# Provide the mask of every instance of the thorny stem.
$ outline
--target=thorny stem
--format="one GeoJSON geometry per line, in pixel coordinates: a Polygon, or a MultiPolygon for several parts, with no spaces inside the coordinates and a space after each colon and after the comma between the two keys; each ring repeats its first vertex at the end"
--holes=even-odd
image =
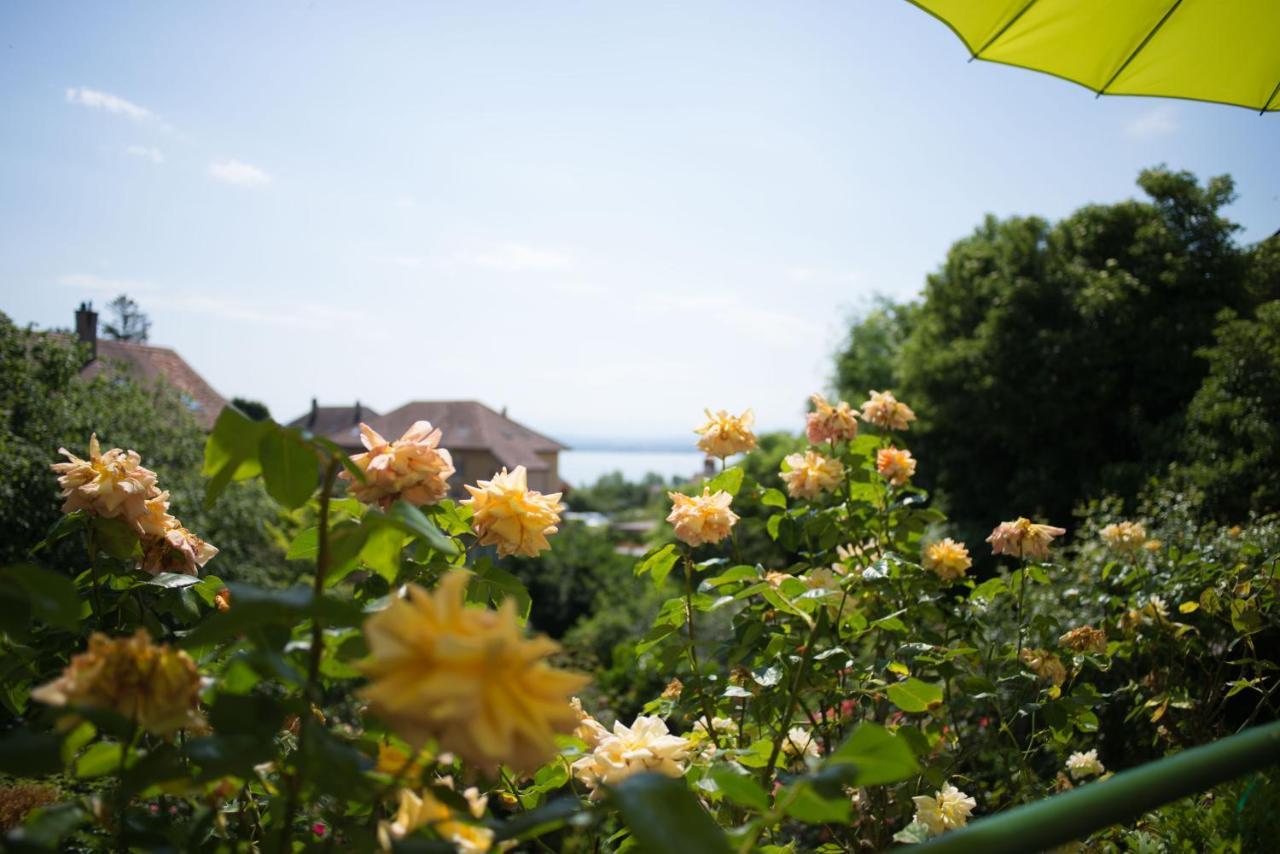
{"type": "Polygon", "coordinates": [[[687,551],[684,556],[686,587],[686,619],[688,644],[687,650],[694,679],[694,686],[701,704],[707,730],[715,747],[720,748],[718,737],[712,721],[714,710],[704,688],[696,651],[696,638],[695,634],[692,597],[693,593],[693,567],[691,557],[687,551]]]}
{"type": "MultiPolygon", "coordinates": [[[[341,463],[338,457],[334,456],[328,460],[319,499],[318,528],[318,545],[315,578],[313,588],[313,600],[318,600],[323,594],[324,584],[330,561],[329,520],[331,495],[341,463]]],[[[318,616],[313,615],[311,644],[307,680],[303,690],[303,701],[309,705],[316,690],[323,651],[323,626],[318,616]]],[[[280,852],[291,851],[292,826],[298,806],[302,779],[296,766],[290,775],[282,825],[280,852]]],[[[295,754],[301,761],[303,756],[310,722],[304,719],[300,725],[295,754]]]]}
{"type": "Polygon", "coordinates": [[[92,583],[92,595],[94,603],[94,616],[100,630],[106,631],[105,618],[105,612],[103,608],[101,596],[101,588],[98,565],[98,551],[92,531],[86,531],[86,548],[89,554],[92,583]]]}
{"type": "Polygon", "coordinates": [[[807,639],[803,656],[793,678],[785,710],[778,732],[774,738],[769,758],[761,773],[762,787],[768,792],[777,760],[798,702],[800,688],[814,652],[818,632],[822,622],[820,611],[818,618],[814,619],[807,639]]]}
{"type": "Polygon", "coordinates": [[[1019,571],[1019,593],[1016,616],[1017,624],[1017,658],[1020,659],[1021,652],[1023,648],[1023,611],[1027,581],[1026,562],[1024,557],[1022,566],[1019,571]]]}

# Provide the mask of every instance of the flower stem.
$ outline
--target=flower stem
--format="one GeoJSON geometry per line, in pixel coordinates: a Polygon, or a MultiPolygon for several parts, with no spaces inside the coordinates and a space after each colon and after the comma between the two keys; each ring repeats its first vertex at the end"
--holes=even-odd
{"type": "Polygon", "coordinates": [[[86,549],[89,555],[92,583],[92,595],[95,621],[99,629],[105,631],[105,612],[103,608],[101,596],[101,586],[98,565],[98,551],[93,533],[90,529],[86,534],[86,549]]]}
{"type": "Polygon", "coordinates": [[[695,634],[692,597],[693,593],[693,567],[691,557],[686,551],[685,556],[686,602],[687,651],[694,680],[694,687],[699,699],[705,719],[706,728],[714,746],[719,749],[719,741],[712,721],[714,710],[709,698],[705,692],[696,651],[696,638],[695,634]]]}
{"type": "Polygon", "coordinates": [[[762,770],[761,779],[763,788],[768,791],[776,763],[799,699],[799,692],[805,673],[812,658],[819,629],[823,621],[819,612],[818,618],[814,619],[806,642],[805,649],[792,681],[784,714],[778,731],[773,742],[769,759],[762,770]]]}
{"type": "Polygon", "coordinates": [[[1019,575],[1019,595],[1017,605],[1016,619],[1017,623],[1017,656],[1020,660],[1020,655],[1023,648],[1023,613],[1027,580],[1026,563],[1024,558],[1023,564],[1018,571],[1019,575]]]}
{"type": "MultiPolygon", "coordinates": [[[[338,457],[332,455],[327,464],[319,500],[317,561],[313,590],[313,604],[323,595],[324,583],[330,561],[329,520],[331,495],[341,463],[338,457]]],[[[303,690],[303,703],[310,704],[316,689],[323,652],[323,626],[318,616],[313,615],[311,644],[307,680],[303,690]]],[[[279,849],[282,853],[290,851],[294,818],[298,807],[301,785],[301,776],[296,764],[290,776],[280,837],[281,843],[279,849]]],[[[305,749],[307,732],[312,723],[305,718],[301,719],[295,754],[301,761],[305,749]]],[[[304,710],[304,715],[310,716],[310,708],[304,710]]]]}

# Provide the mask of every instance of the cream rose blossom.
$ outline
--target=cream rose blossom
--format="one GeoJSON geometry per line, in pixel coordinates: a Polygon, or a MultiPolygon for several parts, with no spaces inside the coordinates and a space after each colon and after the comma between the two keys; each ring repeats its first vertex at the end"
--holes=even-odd
{"type": "Polygon", "coordinates": [[[756,447],[756,438],[752,428],[755,419],[752,410],[748,409],[737,417],[721,409],[714,414],[708,408],[705,413],[708,420],[705,424],[693,431],[701,436],[696,446],[709,456],[723,459],[736,454],[750,451],[756,447]]]}
{"type": "Polygon", "coordinates": [[[1065,766],[1073,779],[1078,780],[1088,777],[1101,775],[1105,772],[1105,768],[1099,759],[1096,748],[1085,752],[1076,752],[1071,754],[1065,762],[1065,766]]]}
{"type": "Polygon", "coordinates": [[[733,496],[723,491],[712,493],[709,488],[705,488],[700,496],[690,496],[675,492],[668,493],[674,505],[666,520],[673,525],[675,537],[693,548],[708,543],[716,543],[728,537],[733,526],[740,518],[730,508],[733,496]]]}
{"type": "Polygon", "coordinates": [[[880,392],[872,390],[869,394],[869,399],[861,405],[862,419],[881,429],[899,431],[908,429],[910,422],[916,420],[915,414],[906,404],[899,402],[890,391],[880,392]]]}
{"type": "Polygon", "coordinates": [[[637,717],[630,727],[616,721],[612,732],[601,738],[592,751],[575,761],[572,766],[575,776],[592,791],[591,798],[596,801],[605,795],[602,785],[612,785],[636,773],[652,772],[678,778],[685,773],[688,758],[693,745],[689,739],[672,735],[661,718],[641,715],[637,717]]]}
{"type": "Polygon", "coordinates": [[[810,397],[814,408],[806,417],[806,435],[810,443],[815,445],[830,442],[850,441],[857,436],[857,413],[845,400],[832,405],[820,394],[815,393],[810,397]]]}
{"type": "Polygon", "coordinates": [[[361,440],[367,452],[351,456],[350,461],[363,472],[365,479],[362,483],[345,469],[340,476],[349,482],[352,495],[362,502],[384,508],[401,498],[416,506],[438,503],[448,492],[448,479],[455,471],[449,451],[439,447],[442,434],[427,421],[417,421],[401,437],[393,442],[387,440],[366,424],[360,423],[361,440]]]}
{"type": "Polygon", "coordinates": [[[965,826],[976,804],[976,800],[949,783],[945,783],[941,789],[936,792],[934,797],[916,796],[912,798],[916,808],[915,820],[925,825],[932,837],[965,826]]]}
{"type": "Polygon", "coordinates": [[[839,460],[830,459],[812,450],[808,450],[803,453],[794,453],[785,458],[785,468],[780,475],[791,497],[811,500],[824,492],[833,490],[840,485],[845,473],[844,467],[839,460]]]}

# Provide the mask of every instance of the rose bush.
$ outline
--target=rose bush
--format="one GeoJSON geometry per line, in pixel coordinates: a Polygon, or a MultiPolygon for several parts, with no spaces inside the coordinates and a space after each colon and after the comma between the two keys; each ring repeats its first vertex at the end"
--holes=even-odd
{"type": "Polygon", "coordinates": [[[621,721],[581,700],[591,678],[565,665],[558,643],[525,631],[530,596],[502,563],[555,551],[560,497],[530,491],[520,468],[468,486],[468,501],[447,500],[448,437],[424,422],[393,442],[365,429],[366,453],[349,458],[325,439],[225,410],[209,439],[204,460],[211,503],[232,481],[260,478],[273,499],[315,520],[292,539],[289,558],[312,561],[311,577],[284,591],[221,583],[216,551],[170,517],[143,453],[92,446],[88,458],[59,463],[67,511],[27,562],[0,570],[7,731],[0,740],[0,770],[19,779],[0,791],[14,849],[363,850],[857,851],[943,838],[983,817],[1085,785],[1126,790],[1113,771],[1274,718],[1277,525],[1267,519],[1234,532],[1189,528],[1172,513],[1123,519],[1114,505],[1093,508],[1074,537],[1045,520],[993,520],[989,549],[1005,561],[996,574],[976,575],[968,544],[947,537],[946,520],[912,482],[918,462],[906,447],[915,414],[886,390],[857,407],[819,398],[803,430],[814,445],[784,457],[778,471],[755,477],[725,459],[757,452],[750,415],[709,414],[699,443],[726,462],[691,495],[672,492],[668,533],[635,567],[665,597],[649,630],[631,644],[630,666],[668,685],[621,721]],[[770,557],[743,553],[737,522],[763,518],[770,557]],[[56,542],[82,541],[85,558],[75,565],[43,565],[56,542]],[[157,563],[147,555],[177,529],[176,557],[157,563]]]}

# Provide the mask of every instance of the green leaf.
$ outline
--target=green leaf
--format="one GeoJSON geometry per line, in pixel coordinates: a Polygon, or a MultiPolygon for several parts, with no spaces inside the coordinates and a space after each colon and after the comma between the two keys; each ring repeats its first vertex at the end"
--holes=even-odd
{"type": "Polygon", "coordinates": [[[283,428],[272,424],[272,429],[267,430],[259,441],[258,452],[263,477],[268,494],[287,509],[294,509],[305,504],[315,491],[319,480],[319,466],[316,452],[305,442],[298,430],[283,428]]]}
{"type": "Polygon", "coordinates": [[[638,563],[634,572],[638,576],[648,573],[652,574],[656,586],[660,586],[673,568],[679,557],[675,544],[667,544],[638,563]]]}
{"type": "Polygon", "coordinates": [[[778,797],[778,802],[784,805],[784,812],[789,816],[803,822],[814,824],[824,824],[829,823],[844,824],[849,823],[852,805],[849,798],[843,794],[837,797],[826,798],[819,794],[809,782],[802,780],[786,788],[778,797]]]}
{"type": "Polygon", "coordinates": [[[727,765],[720,765],[711,770],[710,774],[720,792],[729,800],[740,805],[763,812],[769,810],[769,800],[767,794],[753,778],[727,765]]]}
{"type": "Polygon", "coordinates": [[[181,640],[181,645],[188,649],[221,642],[233,638],[242,633],[271,625],[295,626],[300,619],[320,617],[328,627],[354,626],[363,622],[365,615],[359,606],[350,601],[316,596],[310,588],[299,586],[283,590],[265,590],[247,585],[232,583],[226,585],[231,593],[233,607],[225,613],[216,612],[209,615],[181,640]]]}
{"type": "Polygon", "coordinates": [[[851,764],[855,766],[856,772],[852,786],[871,786],[892,783],[908,778],[917,772],[918,766],[914,753],[904,739],[873,722],[864,722],[826,760],[826,765],[851,764]]]}
{"type": "Polygon", "coordinates": [[[0,579],[19,588],[32,616],[52,626],[74,631],[79,625],[81,602],[74,582],[68,577],[32,564],[21,564],[0,569],[0,579]]]}
{"type": "Polygon", "coordinates": [[[386,514],[371,509],[364,517],[365,524],[370,526],[391,525],[425,542],[432,548],[446,556],[455,556],[459,550],[457,544],[439,528],[437,524],[420,510],[402,499],[398,499],[386,514]]]}
{"type": "Polygon", "coordinates": [[[394,526],[380,526],[370,531],[359,553],[360,561],[386,580],[390,584],[394,583],[399,573],[401,553],[405,542],[405,533],[394,526]]]}
{"type": "Polygon", "coordinates": [[[927,683],[913,677],[906,680],[889,685],[887,691],[890,700],[899,708],[907,712],[924,712],[941,706],[943,694],[943,687],[937,684],[927,683]]]}
{"type": "Polygon", "coordinates": [[[523,619],[527,619],[532,604],[530,594],[518,577],[496,566],[490,560],[482,559],[474,567],[475,576],[468,588],[468,600],[496,605],[506,598],[514,599],[517,606],[517,612],[523,619]]]}
{"type": "Polygon", "coordinates": [[[141,546],[137,532],[121,519],[113,518],[94,517],[91,521],[92,536],[94,545],[110,556],[122,560],[133,560],[141,556],[141,546]]]}
{"type": "Polygon", "coordinates": [[[318,552],[319,527],[312,527],[302,530],[290,543],[286,555],[286,560],[313,560],[318,552]]]}
{"type": "Polygon", "coordinates": [[[785,494],[776,488],[770,488],[765,490],[760,500],[764,506],[770,506],[785,509],[787,506],[787,500],[785,494]]]}
{"type": "Polygon", "coordinates": [[[123,746],[120,742],[99,742],[89,747],[76,761],[74,767],[75,776],[79,778],[88,778],[97,777],[116,772],[120,768],[123,746]]]}
{"type": "Polygon", "coordinates": [[[613,790],[612,794],[624,822],[631,832],[639,850],[653,854],[725,854],[731,849],[723,831],[703,809],[696,798],[688,791],[683,781],[656,774],[646,773],[629,777],[613,790]]]}
{"type": "Polygon", "coordinates": [[[179,589],[199,584],[201,580],[194,576],[179,573],[161,572],[151,578],[145,583],[167,589],[179,589]]]}
{"type": "Polygon", "coordinates": [[[227,406],[222,409],[206,442],[202,473],[210,479],[206,488],[205,506],[211,506],[231,480],[242,480],[255,476],[261,472],[261,464],[259,460],[259,442],[266,432],[276,426],[271,421],[253,421],[232,406],[227,406]]]}
{"type": "Polygon", "coordinates": [[[713,493],[721,491],[726,492],[732,496],[736,496],[743,482],[744,470],[739,466],[726,469],[704,485],[713,493]]]}

